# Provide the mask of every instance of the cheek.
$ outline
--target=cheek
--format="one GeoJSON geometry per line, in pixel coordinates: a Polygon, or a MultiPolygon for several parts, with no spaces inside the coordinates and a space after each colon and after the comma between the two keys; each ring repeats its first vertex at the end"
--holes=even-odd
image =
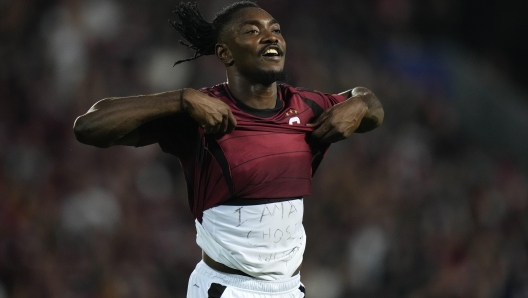
{"type": "Polygon", "coordinates": [[[284,54],[286,54],[287,46],[285,39],[282,37],[281,36],[282,47],[284,54]]]}
{"type": "Polygon", "coordinates": [[[247,40],[240,40],[237,44],[237,50],[243,55],[249,54],[253,54],[255,50],[255,48],[252,42],[247,40]]]}
{"type": "Polygon", "coordinates": [[[233,52],[233,58],[244,64],[251,63],[250,61],[254,60],[256,56],[254,52],[251,47],[244,47],[243,45],[239,45],[239,47],[237,47],[236,52],[233,52]]]}

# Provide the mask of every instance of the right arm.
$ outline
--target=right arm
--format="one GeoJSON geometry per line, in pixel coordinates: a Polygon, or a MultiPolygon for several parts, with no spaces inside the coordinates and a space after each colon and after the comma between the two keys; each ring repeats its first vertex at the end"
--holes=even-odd
{"type": "Polygon", "coordinates": [[[228,106],[221,101],[190,88],[154,94],[126,97],[108,98],[101,100],[91,107],[87,113],[78,117],[74,124],[74,132],[78,142],[103,148],[118,145],[126,145],[133,146],[137,145],[140,137],[139,128],[143,125],[153,120],[178,113],[186,112],[202,126],[206,133],[230,133],[236,125],[236,121],[228,106]],[[182,91],[183,97],[179,97],[182,91]]]}

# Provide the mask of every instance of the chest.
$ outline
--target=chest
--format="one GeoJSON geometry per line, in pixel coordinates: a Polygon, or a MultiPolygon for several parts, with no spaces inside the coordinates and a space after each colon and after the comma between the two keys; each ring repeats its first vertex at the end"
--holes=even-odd
{"type": "Polygon", "coordinates": [[[239,131],[232,134],[230,137],[218,142],[228,161],[232,171],[237,168],[245,164],[252,167],[260,167],[265,168],[286,166],[290,163],[295,163],[303,161],[311,163],[311,150],[306,140],[305,134],[300,133],[239,131]],[[304,159],[308,156],[307,160],[304,159]]]}
{"type": "Polygon", "coordinates": [[[237,191],[274,184],[287,182],[294,186],[298,179],[310,180],[311,174],[312,151],[306,137],[308,131],[305,126],[297,123],[289,124],[290,120],[286,118],[276,122],[270,121],[255,121],[249,122],[239,121],[237,128],[231,133],[216,141],[224,154],[229,165],[229,170],[237,191]]]}

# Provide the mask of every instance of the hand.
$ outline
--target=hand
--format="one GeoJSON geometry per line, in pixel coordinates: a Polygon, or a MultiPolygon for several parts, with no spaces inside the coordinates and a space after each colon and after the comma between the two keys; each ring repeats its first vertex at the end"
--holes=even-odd
{"type": "Polygon", "coordinates": [[[226,134],[232,132],[236,126],[237,122],[230,109],[229,106],[217,98],[211,97],[197,90],[186,88],[183,94],[183,106],[185,111],[203,127],[206,134],[224,133],[226,134]]]}
{"type": "Polygon", "coordinates": [[[359,97],[350,97],[347,101],[337,104],[326,110],[312,123],[307,124],[307,126],[316,128],[311,135],[318,141],[326,143],[333,143],[348,138],[359,126],[364,116],[368,110],[367,104],[359,97]]]}

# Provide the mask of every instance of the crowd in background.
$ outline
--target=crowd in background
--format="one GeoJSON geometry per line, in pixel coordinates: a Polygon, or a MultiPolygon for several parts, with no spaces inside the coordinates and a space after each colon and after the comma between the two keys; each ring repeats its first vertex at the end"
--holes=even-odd
{"type": "MultiPolygon", "coordinates": [[[[386,118],[381,128],[332,145],[314,179],[312,195],[305,198],[305,224],[308,242],[301,274],[309,297],[334,298],[367,297],[456,297],[515,298],[528,297],[528,173],[524,158],[507,146],[492,148],[463,129],[453,80],[442,62],[446,43],[465,49],[455,33],[464,16],[460,1],[424,1],[396,0],[358,1],[330,0],[322,1],[272,0],[257,2],[279,20],[288,45],[286,64],[289,84],[335,93],[362,85],[374,91],[385,106],[386,118]]],[[[76,142],[72,128],[75,118],[87,111],[96,101],[106,97],[144,94],[181,88],[210,86],[225,81],[224,66],[213,57],[205,57],[173,67],[174,61],[194,55],[177,41],[181,38],[168,22],[175,3],[171,1],[121,0],[5,0],[0,2],[0,298],[51,297],[184,297],[189,274],[202,256],[195,242],[194,220],[187,204],[185,183],[177,158],[163,153],[157,145],[139,148],[115,147],[103,150],[76,142]]],[[[203,15],[208,19],[230,1],[199,1],[203,15]]],[[[496,51],[478,54],[483,63],[512,62],[496,51]]],[[[506,68],[494,67],[497,74],[509,74],[506,68]]]]}

